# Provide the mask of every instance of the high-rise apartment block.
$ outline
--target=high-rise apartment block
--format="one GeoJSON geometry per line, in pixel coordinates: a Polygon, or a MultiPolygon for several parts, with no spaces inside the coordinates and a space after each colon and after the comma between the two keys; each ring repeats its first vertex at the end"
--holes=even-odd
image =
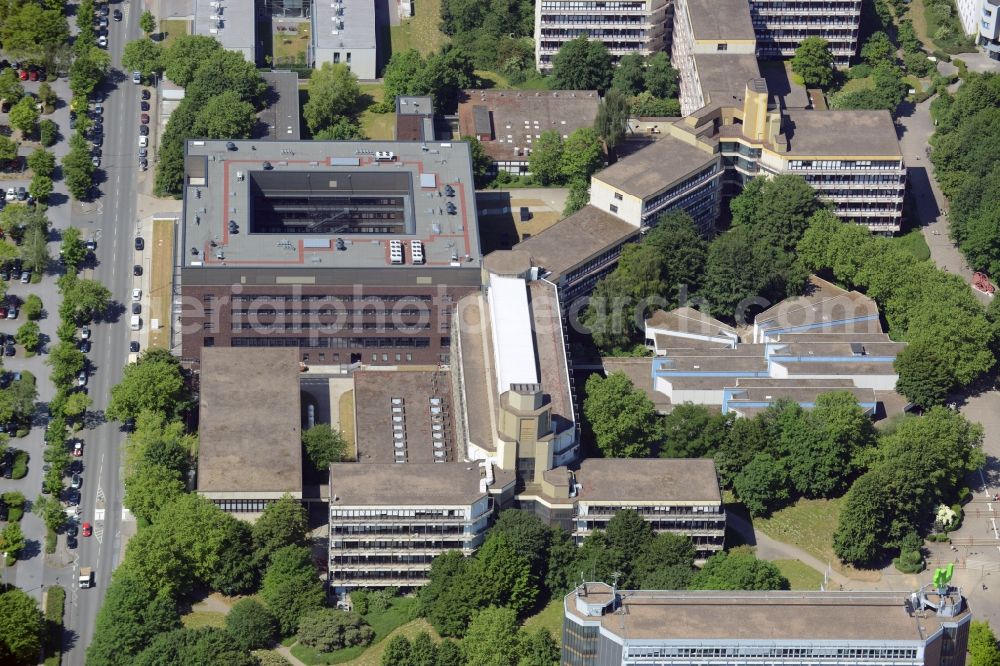
{"type": "Polygon", "coordinates": [[[857,51],[861,12],[861,0],[749,0],[750,12],[757,37],[757,54],[764,58],[790,58],[804,39],[811,37],[818,37],[826,40],[837,65],[846,67],[857,51]]]}
{"type": "Polygon", "coordinates": [[[668,43],[670,2],[666,0],[539,0],[535,4],[535,50],[536,68],[543,72],[551,71],[553,60],[563,43],[584,35],[605,43],[615,61],[628,54],[650,55],[665,49],[668,43]]]}

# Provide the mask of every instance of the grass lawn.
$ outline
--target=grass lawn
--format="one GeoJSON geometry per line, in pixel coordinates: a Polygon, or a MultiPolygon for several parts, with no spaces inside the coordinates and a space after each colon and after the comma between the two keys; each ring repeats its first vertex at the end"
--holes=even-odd
{"type": "Polygon", "coordinates": [[[355,432],[355,425],[354,392],[351,390],[344,393],[340,396],[338,407],[340,430],[348,447],[347,456],[347,460],[356,460],[357,454],[357,450],[355,432]]]}
{"type": "Polygon", "coordinates": [[[182,624],[185,628],[194,629],[202,627],[209,627],[224,628],[225,624],[225,614],[215,611],[193,611],[181,617],[182,624]]]}
{"type": "Polygon", "coordinates": [[[304,63],[310,34],[310,24],[307,20],[296,24],[290,24],[285,27],[291,28],[297,26],[295,32],[291,29],[273,33],[273,63],[278,64],[289,64],[304,63]]]}
{"type": "Polygon", "coordinates": [[[359,122],[366,137],[373,140],[394,140],[395,126],[395,115],[391,113],[375,113],[371,110],[372,106],[382,101],[384,97],[384,84],[361,84],[362,100],[364,108],[358,115],[359,122]]]}
{"type": "Polygon", "coordinates": [[[852,79],[848,80],[841,89],[842,92],[850,92],[870,89],[874,88],[874,81],[872,77],[863,77],[865,78],[852,79]]]}
{"type": "Polygon", "coordinates": [[[780,570],[783,576],[788,579],[792,590],[810,590],[815,591],[819,589],[823,581],[823,575],[811,567],[803,563],[799,560],[774,560],[772,563],[776,565],[780,570]]]}
{"type": "Polygon", "coordinates": [[[540,628],[546,628],[555,640],[557,644],[561,644],[561,632],[563,624],[563,598],[553,599],[553,600],[537,613],[525,619],[523,626],[524,630],[528,633],[534,633],[540,628]]]}
{"type": "Polygon", "coordinates": [[[930,251],[923,234],[920,229],[914,229],[905,234],[893,238],[892,242],[902,249],[910,253],[917,259],[921,261],[926,260],[930,258],[930,251]]]}
{"type": "MultiPolygon", "coordinates": [[[[296,644],[291,647],[292,654],[306,664],[341,664],[345,663],[360,664],[364,663],[379,664],[381,659],[381,650],[377,660],[367,661],[368,653],[383,642],[385,638],[404,625],[420,621],[408,622],[418,601],[415,597],[397,597],[392,600],[390,608],[383,613],[366,615],[365,618],[375,632],[375,638],[371,647],[357,646],[329,653],[322,653],[304,645],[296,644]],[[366,660],[360,660],[363,654],[366,660]]],[[[425,628],[433,632],[424,620],[425,628]]],[[[416,629],[413,633],[418,633],[421,629],[416,629]]]]}
{"type": "Polygon", "coordinates": [[[168,47],[180,36],[189,34],[189,21],[182,19],[166,19],[160,21],[160,44],[165,47],[168,47]]]}
{"type": "MultiPolygon", "coordinates": [[[[389,641],[383,640],[371,646],[360,656],[346,663],[346,666],[381,666],[383,654],[389,641]]],[[[386,638],[402,635],[412,639],[422,631],[426,631],[436,641],[440,640],[436,632],[426,619],[418,618],[395,629],[386,638]]]]}
{"type": "Polygon", "coordinates": [[[917,36],[926,50],[932,51],[936,48],[929,36],[927,30],[927,22],[926,13],[923,0],[913,0],[909,5],[909,16],[911,19],[917,36]]]}
{"type": "Polygon", "coordinates": [[[824,562],[837,562],[832,549],[832,537],[837,525],[839,514],[839,500],[814,500],[802,499],[793,505],[776,512],[768,519],[754,518],[754,526],[772,538],[799,547],[824,562]]]}
{"type": "Polygon", "coordinates": [[[399,26],[391,26],[390,30],[391,52],[395,53],[405,51],[412,48],[425,55],[437,52],[449,38],[439,30],[441,4],[441,0],[421,0],[414,5],[414,16],[408,19],[404,19],[399,26]]]}

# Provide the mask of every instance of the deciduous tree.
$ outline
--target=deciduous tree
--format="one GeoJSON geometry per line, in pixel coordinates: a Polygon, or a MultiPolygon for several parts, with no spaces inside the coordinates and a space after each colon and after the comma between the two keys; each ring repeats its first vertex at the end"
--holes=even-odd
{"type": "Polygon", "coordinates": [[[317,470],[327,470],[331,463],[344,461],[346,453],[346,444],[341,433],[333,428],[328,424],[317,424],[302,432],[302,442],[311,462],[317,470]]]}
{"type": "Polygon", "coordinates": [[[263,605],[254,599],[248,598],[236,602],[232,607],[226,617],[226,629],[242,649],[249,650],[264,648],[272,644],[277,635],[277,623],[272,613],[263,605]]]}
{"type": "Polygon", "coordinates": [[[360,89],[356,77],[347,65],[325,62],[311,74],[308,100],[303,107],[303,116],[311,131],[315,133],[334,124],[339,117],[350,115],[354,110],[360,97],[360,89]]]}
{"type": "Polygon", "coordinates": [[[788,589],[788,582],[774,564],[768,561],[757,559],[752,549],[745,547],[738,547],[726,552],[717,553],[708,559],[702,569],[695,574],[691,585],[691,589],[713,590],[773,590],[788,589]]]}
{"type": "Polygon", "coordinates": [[[607,48],[601,41],[588,39],[586,34],[575,39],[565,42],[560,48],[553,61],[553,87],[562,90],[597,90],[602,93],[610,87],[613,70],[610,53],[607,48]]]}
{"type": "Polygon", "coordinates": [[[529,169],[533,177],[539,182],[544,185],[561,182],[563,175],[562,169],[564,148],[562,138],[556,130],[546,130],[541,133],[540,138],[535,141],[528,159],[529,169]]]}
{"type": "Polygon", "coordinates": [[[42,614],[35,600],[19,588],[11,586],[0,594],[0,661],[15,664],[32,664],[37,662],[42,640],[44,626],[42,614]]]}
{"type": "Polygon", "coordinates": [[[322,608],[325,594],[322,585],[312,564],[308,548],[297,546],[287,546],[275,552],[264,576],[260,593],[262,598],[277,619],[281,635],[288,636],[297,632],[300,618],[307,613],[322,608]]]}
{"type": "Polygon", "coordinates": [[[826,88],[831,85],[834,79],[834,60],[827,41],[819,37],[807,37],[800,42],[791,61],[791,66],[794,73],[799,75],[808,88],[826,88]]]}
{"type": "Polygon", "coordinates": [[[255,559],[261,563],[266,563],[272,553],[288,545],[305,546],[308,527],[306,511],[300,502],[286,494],[276,502],[268,504],[252,528],[255,559]]]}
{"type": "Polygon", "coordinates": [[[332,652],[343,648],[370,644],[374,637],[374,632],[365,620],[358,614],[335,609],[317,609],[300,617],[297,635],[299,642],[322,652],[332,652]]]}
{"type": "Polygon", "coordinates": [[[627,375],[616,371],[605,378],[593,374],[587,379],[584,413],[594,434],[598,446],[606,457],[646,457],[663,441],[662,423],[651,400],[642,391],[635,389],[627,375]]]}
{"type": "Polygon", "coordinates": [[[660,51],[648,58],[645,74],[645,88],[653,97],[664,99],[676,98],[679,93],[679,72],[671,66],[670,59],[666,52],[660,51]]]}
{"type": "Polygon", "coordinates": [[[507,608],[488,607],[482,610],[474,617],[462,644],[467,666],[517,666],[520,651],[519,631],[516,612],[507,608]]]}

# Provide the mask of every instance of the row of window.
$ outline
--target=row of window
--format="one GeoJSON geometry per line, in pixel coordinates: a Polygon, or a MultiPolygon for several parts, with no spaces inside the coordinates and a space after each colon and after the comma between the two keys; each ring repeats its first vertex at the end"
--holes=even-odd
{"type": "Polygon", "coordinates": [[[596,1],[584,0],[547,0],[542,2],[542,11],[569,10],[597,10],[608,11],[612,10],[635,11],[642,11],[646,9],[646,3],[642,2],[628,1],[594,0],[596,1]]]}
{"type": "Polygon", "coordinates": [[[902,168],[900,160],[790,160],[787,166],[788,170],[830,170],[839,169],[862,170],[898,170],[902,168]]]}
{"type": "Polygon", "coordinates": [[[707,659],[720,658],[737,659],[741,658],[758,659],[774,658],[785,659],[835,659],[858,660],[913,660],[917,658],[917,648],[866,648],[810,647],[753,647],[747,646],[715,647],[629,646],[625,648],[627,658],[666,658],[707,659]]]}
{"type": "Polygon", "coordinates": [[[876,175],[860,173],[852,173],[850,174],[806,174],[805,178],[811,185],[820,186],[829,184],[840,185],[905,185],[906,175],[876,175]]]}
{"type": "Polygon", "coordinates": [[[274,500],[250,500],[246,499],[234,500],[223,500],[217,499],[211,501],[223,511],[233,513],[254,513],[263,512],[268,505],[274,502],[274,500]]]}
{"type": "MultiPolygon", "coordinates": [[[[418,309],[410,307],[389,310],[382,308],[349,309],[335,308],[331,306],[320,306],[315,309],[297,309],[291,308],[278,310],[269,304],[264,304],[250,308],[231,309],[232,318],[251,316],[263,316],[267,317],[282,316],[313,316],[334,317],[351,316],[355,317],[394,316],[415,316],[428,314],[430,309],[418,309]]],[[[205,316],[209,316],[213,313],[211,309],[206,308],[204,312],[205,316]]]]}
{"type": "Polygon", "coordinates": [[[455,535],[444,535],[452,538],[446,538],[423,540],[381,540],[359,541],[345,541],[337,540],[331,541],[331,551],[336,557],[345,556],[346,552],[357,551],[418,551],[460,549],[473,547],[471,541],[462,538],[461,534],[455,535]]]}
{"type": "Polygon", "coordinates": [[[371,518],[375,519],[396,518],[433,519],[444,517],[449,518],[465,518],[465,511],[460,509],[343,509],[335,508],[330,511],[331,518],[371,518]]]}
{"type": "Polygon", "coordinates": [[[719,170],[718,164],[714,163],[700,171],[661,193],[643,203],[643,212],[653,210],[663,205],[684,191],[714,176],[719,170]]]}
{"type": "Polygon", "coordinates": [[[394,581],[398,580],[411,581],[418,585],[427,581],[427,569],[413,569],[397,571],[391,570],[371,570],[367,569],[355,570],[342,570],[331,568],[329,576],[332,582],[341,581],[362,582],[366,583],[384,581],[394,581]]]}
{"type": "Polygon", "coordinates": [[[548,28],[541,30],[541,37],[551,39],[558,38],[573,39],[583,35],[596,39],[633,39],[637,40],[642,39],[646,36],[647,31],[640,29],[594,29],[582,28],[578,29],[572,28],[548,28]]]}
{"type": "Polygon", "coordinates": [[[642,25],[647,23],[649,20],[641,16],[615,15],[562,14],[543,16],[540,22],[542,25],[557,24],[589,24],[594,23],[604,25],[642,25]]]}
{"type": "Polygon", "coordinates": [[[613,516],[618,512],[626,509],[634,511],[642,516],[663,516],[719,514],[725,513],[723,507],[719,505],[676,506],[658,505],[644,505],[640,506],[628,505],[586,505],[587,515],[600,515],[613,516]]]}
{"type": "MultiPolygon", "coordinates": [[[[363,338],[355,337],[282,337],[263,336],[259,337],[232,337],[230,347],[296,347],[319,348],[358,348],[385,347],[389,348],[398,347],[425,348],[430,347],[430,339],[425,337],[387,337],[383,338],[367,337],[363,338]]],[[[445,346],[446,338],[442,338],[441,346],[445,346]]]]}
{"type": "Polygon", "coordinates": [[[366,322],[342,325],[324,322],[275,322],[271,323],[255,322],[242,322],[240,323],[232,323],[231,328],[232,332],[245,331],[254,331],[264,333],[270,331],[291,331],[314,330],[329,333],[349,331],[397,332],[402,333],[424,331],[428,331],[432,329],[429,323],[407,324],[389,324],[373,322],[366,322]]]}
{"type": "MultiPolygon", "coordinates": [[[[434,297],[427,295],[382,295],[378,294],[366,295],[335,295],[329,294],[309,295],[305,294],[291,295],[278,295],[246,294],[232,296],[232,302],[259,303],[322,302],[328,302],[336,304],[351,303],[363,303],[374,307],[390,303],[405,302],[422,303],[429,303],[434,301],[434,297]]],[[[207,303],[214,299],[211,294],[205,294],[202,299],[207,303]]],[[[443,302],[451,302],[449,295],[439,299],[443,302]]]]}

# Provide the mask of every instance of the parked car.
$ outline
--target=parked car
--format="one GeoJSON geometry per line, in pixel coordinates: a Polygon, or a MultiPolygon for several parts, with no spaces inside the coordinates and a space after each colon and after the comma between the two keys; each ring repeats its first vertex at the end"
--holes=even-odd
{"type": "Polygon", "coordinates": [[[136,302],[141,301],[142,295],[142,291],[139,287],[132,290],[131,297],[131,301],[136,302]]]}
{"type": "Polygon", "coordinates": [[[109,8],[107,4],[101,4],[100,7],[99,11],[99,15],[104,17],[108,16],[109,12],[109,8]]]}
{"type": "Polygon", "coordinates": [[[105,15],[99,17],[98,22],[98,27],[102,28],[106,28],[109,24],[108,20],[105,15]]]}
{"type": "Polygon", "coordinates": [[[142,237],[136,237],[134,244],[135,250],[140,251],[144,249],[144,241],[142,237]]]}
{"type": "Polygon", "coordinates": [[[76,440],[73,445],[72,452],[73,457],[81,457],[83,454],[83,442],[79,440],[76,440]]]}
{"type": "Polygon", "coordinates": [[[140,343],[134,340],[129,342],[129,351],[132,353],[138,353],[140,350],[140,343]]]}
{"type": "Polygon", "coordinates": [[[141,72],[137,71],[132,71],[132,82],[137,85],[141,84],[142,80],[141,72]]]}
{"type": "Polygon", "coordinates": [[[28,69],[28,77],[30,81],[39,81],[39,72],[35,69],[28,69]]]}
{"type": "Polygon", "coordinates": [[[78,541],[76,537],[72,536],[67,536],[66,545],[68,549],[76,549],[78,546],[78,541]]]}
{"type": "Polygon", "coordinates": [[[30,271],[22,271],[20,275],[20,283],[26,284],[30,282],[31,276],[30,271]]]}
{"type": "Polygon", "coordinates": [[[141,314],[141,303],[139,302],[133,302],[131,306],[131,311],[133,315],[136,315],[141,314]]]}
{"type": "Polygon", "coordinates": [[[121,11],[117,9],[113,12],[113,19],[118,22],[122,21],[123,19],[123,15],[121,11]]]}
{"type": "Polygon", "coordinates": [[[108,40],[106,36],[99,36],[97,42],[98,46],[101,48],[107,49],[108,47],[108,40]]]}
{"type": "Polygon", "coordinates": [[[148,160],[144,157],[143,157],[139,159],[139,165],[140,169],[144,171],[148,169],[148,160]]]}
{"type": "Polygon", "coordinates": [[[140,123],[144,125],[146,125],[149,123],[150,119],[149,115],[146,113],[141,113],[140,118],[140,123]]]}
{"type": "Polygon", "coordinates": [[[87,250],[92,252],[96,250],[96,241],[93,239],[88,239],[85,244],[85,246],[87,250]]]}
{"type": "Polygon", "coordinates": [[[5,198],[7,202],[12,202],[16,201],[17,197],[17,189],[14,187],[9,187],[6,192],[5,198]]]}
{"type": "Polygon", "coordinates": [[[141,93],[141,99],[144,100],[148,100],[151,98],[151,94],[150,90],[146,89],[143,89],[141,93]]]}
{"type": "Polygon", "coordinates": [[[18,77],[21,81],[25,81],[28,80],[28,73],[26,69],[22,69],[18,70],[18,77]]]}
{"type": "Polygon", "coordinates": [[[91,352],[91,342],[88,340],[81,340],[78,346],[79,350],[85,354],[91,352]]]}
{"type": "Polygon", "coordinates": [[[6,318],[12,320],[17,319],[19,312],[18,307],[11,305],[7,311],[6,318]]]}
{"type": "Polygon", "coordinates": [[[139,133],[141,137],[147,137],[149,134],[149,129],[148,125],[139,125],[139,133]]]}
{"type": "Polygon", "coordinates": [[[141,159],[145,159],[147,157],[148,153],[148,149],[145,147],[140,147],[138,151],[138,155],[141,159]]]}
{"type": "Polygon", "coordinates": [[[27,190],[24,186],[20,186],[17,190],[17,201],[24,201],[28,198],[27,190]]]}
{"type": "Polygon", "coordinates": [[[83,468],[82,460],[75,460],[70,463],[69,469],[71,474],[78,474],[82,472],[83,468]]]}
{"type": "Polygon", "coordinates": [[[65,533],[70,536],[77,536],[78,532],[78,528],[75,523],[71,522],[65,527],[65,533]]]}
{"type": "Polygon", "coordinates": [[[136,276],[141,276],[143,273],[143,269],[141,265],[134,265],[133,268],[133,275],[136,276]]]}
{"type": "Polygon", "coordinates": [[[0,268],[0,279],[5,281],[10,279],[10,270],[7,266],[3,266],[5,267],[0,268]]]}
{"type": "Polygon", "coordinates": [[[79,474],[73,474],[71,478],[71,488],[75,489],[79,489],[82,485],[82,476],[79,474]]]}
{"type": "Polygon", "coordinates": [[[146,112],[150,111],[150,106],[149,102],[144,101],[140,101],[140,111],[142,112],[146,112]]]}
{"type": "Polygon", "coordinates": [[[88,376],[86,370],[81,370],[77,376],[77,386],[86,386],[88,380],[88,376]]]}
{"type": "MultiPolygon", "coordinates": [[[[148,136],[140,135],[138,138],[138,144],[140,148],[148,147],[148,136]]],[[[140,127],[145,127],[144,125],[140,127]]],[[[148,135],[148,128],[147,133],[148,135]]]]}
{"type": "Polygon", "coordinates": [[[100,157],[96,155],[93,156],[92,157],[92,163],[95,168],[99,168],[101,164],[101,163],[100,157]]]}
{"type": "Polygon", "coordinates": [[[84,325],[81,329],[81,337],[84,341],[91,337],[91,330],[89,325],[84,325]]]}
{"type": "Polygon", "coordinates": [[[13,344],[8,343],[4,349],[4,356],[11,357],[15,356],[16,351],[13,344]]]}

